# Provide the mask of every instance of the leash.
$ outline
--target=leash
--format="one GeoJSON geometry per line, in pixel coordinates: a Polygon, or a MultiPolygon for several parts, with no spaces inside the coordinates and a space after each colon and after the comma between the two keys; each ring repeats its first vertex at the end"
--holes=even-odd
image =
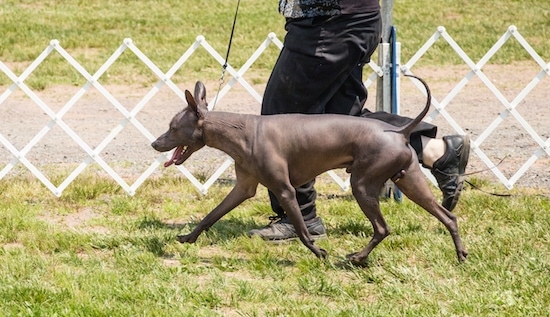
{"type": "Polygon", "coordinates": [[[226,54],[225,61],[222,67],[222,71],[221,76],[219,80],[219,85],[214,102],[213,107],[213,109],[216,105],[221,88],[224,82],[225,73],[228,66],[228,58],[229,56],[235,29],[238,13],[239,8],[240,4],[240,0],[238,0],[234,17],[228,45],[226,54]]]}
{"type": "MultiPolygon", "coordinates": [[[[485,190],[465,179],[464,182],[465,182],[471,186],[472,188],[484,193],[490,195],[498,197],[511,197],[514,195],[510,194],[506,194],[493,192],[489,192],[485,190]]],[[[463,174],[463,176],[468,176],[481,173],[487,171],[491,170],[497,167],[509,156],[505,156],[504,158],[500,160],[500,162],[493,167],[491,167],[484,169],[471,172],[463,174]]],[[[436,168],[435,170],[436,170],[440,173],[447,176],[456,176],[456,174],[452,174],[446,173],[436,168]]]]}
{"type": "Polygon", "coordinates": [[[492,196],[501,197],[511,197],[514,195],[510,194],[505,194],[493,192],[489,192],[485,190],[484,190],[467,180],[463,180],[473,188],[481,192],[492,196]]]}

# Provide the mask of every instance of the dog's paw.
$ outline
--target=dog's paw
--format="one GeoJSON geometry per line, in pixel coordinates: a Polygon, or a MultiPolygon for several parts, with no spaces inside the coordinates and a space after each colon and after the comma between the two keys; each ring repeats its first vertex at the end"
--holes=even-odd
{"type": "Polygon", "coordinates": [[[457,253],[459,262],[463,262],[466,261],[467,255],[468,257],[468,252],[466,250],[462,250],[458,252],[457,253]]]}
{"type": "Polygon", "coordinates": [[[192,234],[188,234],[186,235],[178,235],[177,238],[178,242],[182,243],[193,243],[197,240],[190,235],[192,234]]]}
{"type": "Polygon", "coordinates": [[[358,253],[347,254],[346,259],[349,261],[351,265],[361,267],[365,267],[367,266],[367,262],[366,258],[361,258],[358,254],[358,253]]]}

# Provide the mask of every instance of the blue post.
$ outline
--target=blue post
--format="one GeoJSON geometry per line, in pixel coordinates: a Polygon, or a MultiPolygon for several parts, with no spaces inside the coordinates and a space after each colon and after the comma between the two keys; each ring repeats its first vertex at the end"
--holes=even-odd
{"type": "MultiPolygon", "coordinates": [[[[398,72],[400,71],[397,66],[397,53],[396,44],[397,40],[396,31],[396,27],[392,25],[390,32],[391,59],[391,112],[397,115],[399,111],[398,107],[397,88],[397,77],[399,74],[398,72]]],[[[394,183],[393,188],[393,196],[394,200],[398,202],[402,202],[402,193],[394,183]]]]}

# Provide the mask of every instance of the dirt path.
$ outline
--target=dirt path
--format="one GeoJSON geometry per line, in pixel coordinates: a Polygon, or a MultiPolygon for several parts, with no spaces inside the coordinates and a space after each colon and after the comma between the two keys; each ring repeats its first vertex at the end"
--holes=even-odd
{"type": "MultiPolygon", "coordinates": [[[[486,128],[492,124],[505,109],[498,98],[475,76],[452,100],[445,109],[454,120],[476,141],[486,128]]],[[[93,87],[63,117],[63,121],[94,149],[121,122],[125,117],[104,97],[93,87]]],[[[508,115],[493,133],[480,145],[481,149],[495,164],[503,160],[498,167],[508,179],[540,148],[529,134],[512,115],[508,115]]],[[[18,150],[22,150],[32,138],[51,120],[35,103],[18,89],[0,107],[0,133],[10,141],[18,150]]],[[[150,141],[137,130],[132,124],[128,124],[101,153],[101,157],[110,164],[125,178],[134,179],[145,170],[158,155],[149,145],[150,141]]],[[[46,166],[49,172],[69,166],[76,166],[86,158],[85,153],[59,126],[55,125],[26,156],[36,166],[46,166]]],[[[516,108],[519,114],[544,141],[550,137],[550,77],[546,76],[516,108]]],[[[167,87],[163,87],[135,118],[156,137],[165,131],[172,116],[186,104],[167,87]]],[[[512,101],[537,75],[540,70],[533,62],[510,66],[487,66],[482,70],[508,101],[512,101]]],[[[435,100],[442,102],[455,86],[464,78],[468,71],[465,67],[446,67],[445,69],[431,68],[413,69],[414,73],[425,78],[430,85],[435,100]]],[[[259,114],[261,105],[241,86],[237,85],[215,106],[217,110],[259,114]]],[[[517,182],[515,186],[550,189],[550,158],[545,152],[517,182]]],[[[226,159],[222,153],[212,149],[195,154],[185,165],[196,175],[207,177],[226,159]]],[[[107,90],[130,112],[149,91],[149,87],[105,86],[107,90]]],[[[61,86],[36,93],[43,102],[57,112],[77,93],[80,87],[61,86]]],[[[422,93],[407,79],[403,79],[402,94],[402,114],[410,116],[415,116],[424,104],[422,93]]],[[[432,121],[439,126],[439,136],[456,133],[452,127],[441,114],[432,121]]],[[[483,170],[487,168],[476,153],[472,152],[468,171],[483,170]]],[[[5,147],[0,145],[0,168],[4,167],[14,157],[5,147]]],[[[219,86],[216,82],[207,83],[208,99],[212,101],[219,86]]],[[[366,106],[374,110],[375,88],[369,87],[370,98],[366,106]]],[[[493,173],[487,171],[475,176],[498,182],[493,173]]],[[[194,81],[177,84],[182,89],[193,89],[194,81]]],[[[256,84],[255,91],[262,92],[264,87],[256,84]]],[[[0,87],[0,94],[8,88],[0,87]]]]}

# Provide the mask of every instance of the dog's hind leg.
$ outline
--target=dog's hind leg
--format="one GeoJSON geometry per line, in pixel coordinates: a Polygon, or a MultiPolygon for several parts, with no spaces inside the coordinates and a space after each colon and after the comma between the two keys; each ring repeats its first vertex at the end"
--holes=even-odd
{"type": "Polygon", "coordinates": [[[459,261],[464,261],[468,253],[467,252],[464,247],[459,233],[457,220],[456,216],[439,204],[430,189],[416,161],[412,163],[407,172],[396,184],[399,189],[410,199],[426,210],[444,224],[450,233],[454,243],[459,261]]]}
{"type": "Polygon", "coordinates": [[[216,207],[204,218],[200,222],[194,230],[190,234],[184,235],[179,235],[177,238],[180,243],[194,243],[198,237],[203,231],[207,230],[215,223],[225,215],[239,205],[245,200],[254,196],[258,185],[258,180],[247,172],[237,166],[235,168],[237,181],[236,185],[217,207],[216,207]]]}
{"type": "Polygon", "coordinates": [[[374,231],[373,236],[364,249],[359,252],[351,254],[347,256],[348,260],[355,265],[364,265],[371,251],[386,237],[390,234],[390,230],[381,213],[380,209],[378,196],[383,183],[377,182],[373,179],[369,179],[363,176],[355,176],[353,173],[350,180],[352,188],[352,192],[364,214],[368,218],[372,225],[374,231]]]}

